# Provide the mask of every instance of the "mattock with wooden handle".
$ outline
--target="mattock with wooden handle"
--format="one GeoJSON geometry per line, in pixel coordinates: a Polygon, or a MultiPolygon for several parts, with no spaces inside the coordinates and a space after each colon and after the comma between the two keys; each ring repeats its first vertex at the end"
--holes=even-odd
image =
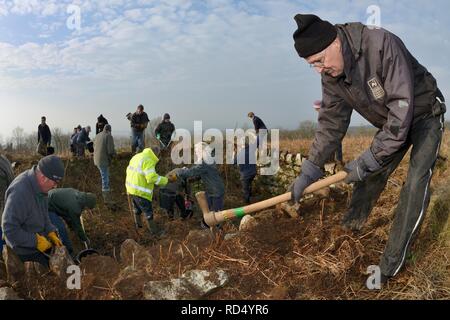
{"type": "MultiPolygon", "coordinates": [[[[233,209],[229,209],[218,212],[210,212],[205,192],[196,192],[196,196],[199,206],[202,211],[204,220],[208,226],[214,226],[225,221],[243,217],[245,215],[263,210],[291,200],[291,192],[286,193],[266,200],[242,207],[233,209]]],[[[334,175],[318,181],[306,188],[303,195],[310,194],[334,184],[342,181],[346,178],[347,174],[344,170],[334,175]]]]}

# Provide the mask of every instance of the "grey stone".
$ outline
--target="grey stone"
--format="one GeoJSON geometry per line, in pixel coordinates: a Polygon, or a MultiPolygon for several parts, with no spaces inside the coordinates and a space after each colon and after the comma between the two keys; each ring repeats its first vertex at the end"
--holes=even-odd
{"type": "Polygon", "coordinates": [[[183,274],[182,277],[165,281],[150,281],[144,285],[144,298],[148,300],[194,300],[203,298],[217,289],[224,286],[228,282],[229,278],[225,271],[221,270],[217,270],[213,272],[202,270],[192,270],[183,274]]]}
{"type": "Polygon", "coordinates": [[[14,252],[12,249],[5,245],[3,249],[3,259],[5,264],[7,276],[7,282],[13,284],[23,279],[25,272],[24,263],[20,259],[14,252]]]}
{"type": "Polygon", "coordinates": [[[12,288],[7,287],[3,287],[1,288],[0,289],[0,301],[11,300],[22,300],[12,288]]]}
{"type": "Polygon", "coordinates": [[[253,217],[249,215],[245,215],[241,220],[239,228],[240,231],[249,231],[255,228],[258,224],[257,220],[253,217]]]}
{"type": "Polygon", "coordinates": [[[62,278],[67,276],[67,268],[72,265],[76,265],[67,250],[66,247],[55,247],[54,251],[51,255],[49,260],[50,270],[55,273],[58,277],[62,278]]]}

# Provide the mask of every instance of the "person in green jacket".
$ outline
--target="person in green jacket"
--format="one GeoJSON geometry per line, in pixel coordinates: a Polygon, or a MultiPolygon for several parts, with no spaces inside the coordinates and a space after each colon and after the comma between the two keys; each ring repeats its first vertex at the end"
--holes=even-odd
{"type": "Polygon", "coordinates": [[[68,236],[66,228],[63,222],[63,219],[69,227],[78,237],[83,242],[89,242],[81,222],[81,214],[86,208],[93,209],[96,205],[96,198],[95,194],[82,192],[72,188],[60,188],[51,190],[48,193],[48,207],[50,220],[57,228],[63,243],[72,255],[73,250],[73,246],[68,236]]]}

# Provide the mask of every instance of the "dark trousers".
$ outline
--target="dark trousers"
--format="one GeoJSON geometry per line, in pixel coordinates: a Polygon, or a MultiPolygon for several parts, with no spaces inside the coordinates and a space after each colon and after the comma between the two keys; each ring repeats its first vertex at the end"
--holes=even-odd
{"type": "Polygon", "coordinates": [[[243,197],[246,204],[249,204],[252,194],[252,183],[256,175],[251,175],[253,176],[241,177],[241,181],[243,190],[243,197]]]}
{"type": "Polygon", "coordinates": [[[339,143],[339,144],[336,150],[335,155],[335,159],[333,160],[340,162],[344,161],[343,160],[342,143],[339,143]]]}
{"type": "Polygon", "coordinates": [[[79,157],[84,157],[85,153],[85,149],[86,147],[85,143],[76,143],[75,145],[76,151],[76,155],[79,157]]]}
{"type": "Polygon", "coordinates": [[[176,204],[179,209],[180,213],[180,217],[185,218],[187,217],[186,211],[185,204],[183,196],[174,192],[170,192],[166,191],[162,192],[160,190],[160,206],[161,208],[166,210],[168,215],[170,219],[174,218],[174,205],[176,204]]]}
{"type": "Polygon", "coordinates": [[[215,212],[222,211],[224,207],[224,195],[215,197],[207,195],[207,199],[209,208],[210,210],[215,212]]]}
{"type": "Polygon", "coordinates": [[[367,219],[386,184],[390,175],[397,167],[408,150],[412,146],[408,172],[405,184],[402,188],[398,204],[394,212],[394,218],[387,243],[380,262],[381,272],[387,276],[395,276],[404,265],[408,250],[423,221],[430,199],[430,192],[429,188],[432,175],[438,155],[444,128],[444,115],[435,117],[430,117],[418,121],[411,126],[407,144],[391,158],[390,162],[379,171],[368,177],[365,181],[355,184],[350,206],[354,218],[367,219]]]}
{"type": "Polygon", "coordinates": [[[134,209],[134,213],[137,215],[141,215],[143,212],[147,220],[153,220],[153,214],[152,203],[150,200],[140,197],[136,196],[132,196],[132,202],[134,209]]]}
{"type": "Polygon", "coordinates": [[[37,262],[43,265],[48,268],[49,268],[49,258],[42,253],[37,250],[36,251],[36,252],[32,254],[24,255],[18,255],[22,262],[32,261],[33,262],[37,262]]]}

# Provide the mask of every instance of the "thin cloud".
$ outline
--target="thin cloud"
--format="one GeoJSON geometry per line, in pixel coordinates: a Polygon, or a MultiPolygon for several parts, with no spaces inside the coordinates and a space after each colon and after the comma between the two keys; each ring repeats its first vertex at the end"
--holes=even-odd
{"type": "MultiPolygon", "coordinates": [[[[19,28],[9,29],[2,21],[25,15],[30,15],[34,39],[27,38],[22,43],[0,42],[0,84],[16,108],[32,108],[32,105],[19,105],[18,96],[28,96],[30,101],[44,101],[49,111],[66,106],[71,112],[76,104],[64,96],[83,97],[83,105],[76,106],[76,111],[93,118],[101,107],[97,100],[122,114],[122,109],[148,100],[155,115],[170,111],[179,117],[179,125],[189,127],[194,119],[204,119],[210,126],[235,127],[236,115],[244,121],[247,108],[262,115],[270,126],[295,128],[301,120],[315,120],[317,115],[310,106],[312,101],[320,98],[320,79],[297,55],[293,47],[292,34],[296,27],[293,17],[297,12],[314,13],[335,23],[367,20],[367,7],[372,4],[380,5],[383,26],[401,37],[413,54],[435,75],[444,94],[450,92],[450,64],[446,58],[450,52],[450,23],[445,17],[450,8],[448,1],[434,1],[430,3],[406,1],[341,1],[336,9],[336,1],[326,0],[310,2],[289,0],[266,1],[252,0],[238,2],[230,0],[199,1],[177,0],[142,0],[136,1],[114,0],[90,1],[86,0],[62,1],[0,1],[0,28],[13,32],[17,39],[22,39],[25,31],[19,28]],[[67,30],[66,20],[69,16],[66,10],[71,3],[81,8],[81,30],[67,30]],[[219,118],[215,110],[228,110],[219,118]]],[[[0,126],[3,136],[9,134],[9,121],[2,118],[0,126]]],[[[118,129],[127,131],[127,124],[120,115],[118,129]]],[[[74,127],[65,119],[59,119],[64,127],[74,127]]]]}

